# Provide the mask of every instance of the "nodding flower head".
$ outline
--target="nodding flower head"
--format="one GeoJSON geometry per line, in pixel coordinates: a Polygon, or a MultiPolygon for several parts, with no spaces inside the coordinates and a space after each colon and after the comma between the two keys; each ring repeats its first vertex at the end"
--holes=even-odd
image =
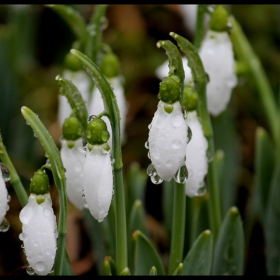
{"type": "Polygon", "coordinates": [[[23,241],[24,249],[27,259],[32,271],[38,275],[48,275],[52,270],[56,254],[58,233],[57,230],[56,218],[53,211],[51,198],[48,189],[48,177],[42,170],[38,170],[35,174],[32,180],[31,187],[31,193],[29,197],[27,205],[21,210],[19,219],[22,223],[22,232],[19,237],[23,241]]]}
{"type": "Polygon", "coordinates": [[[9,224],[7,220],[5,218],[6,213],[9,208],[8,201],[9,203],[9,197],[6,186],[4,178],[2,174],[2,170],[1,169],[3,165],[1,163],[0,174],[0,232],[4,232],[8,230],[9,228],[9,224]]]}
{"type": "Polygon", "coordinates": [[[94,218],[101,223],[108,214],[108,213],[112,198],[113,190],[113,176],[110,153],[110,149],[107,143],[110,135],[108,134],[106,123],[102,119],[94,118],[88,125],[86,135],[88,142],[86,149],[86,157],[83,169],[83,184],[85,199],[90,212],[94,218]]]}

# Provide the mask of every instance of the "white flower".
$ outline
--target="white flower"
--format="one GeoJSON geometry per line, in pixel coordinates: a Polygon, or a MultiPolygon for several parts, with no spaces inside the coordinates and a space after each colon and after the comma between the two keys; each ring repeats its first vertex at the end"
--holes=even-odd
{"type": "Polygon", "coordinates": [[[197,195],[199,189],[204,186],[204,178],[207,173],[208,168],[207,155],[207,151],[208,143],[203,133],[202,126],[197,116],[196,111],[190,111],[186,120],[187,124],[190,128],[192,132],[192,136],[191,141],[187,144],[186,151],[186,165],[188,169],[189,174],[186,183],[186,194],[191,197],[197,195]]]}
{"type": "Polygon", "coordinates": [[[23,242],[26,256],[29,264],[38,275],[46,275],[51,272],[56,254],[57,244],[57,235],[58,237],[56,219],[53,211],[51,198],[49,193],[42,195],[36,195],[31,193],[27,205],[21,210],[19,218],[22,223],[22,232],[19,237],[23,242]],[[37,197],[46,199],[40,204],[37,203],[37,197]]]}
{"type": "Polygon", "coordinates": [[[6,213],[9,206],[8,205],[8,193],[6,187],[5,182],[3,178],[1,168],[0,169],[0,226],[5,218],[6,213]]]}
{"type": "Polygon", "coordinates": [[[171,105],[167,105],[165,102],[159,101],[157,110],[152,121],[149,133],[148,144],[149,142],[149,151],[152,164],[155,168],[158,174],[163,180],[170,181],[174,176],[180,167],[185,164],[184,159],[186,151],[187,133],[187,127],[184,120],[180,103],[178,101],[171,105]],[[170,114],[166,112],[164,108],[166,106],[173,106],[173,110],[170,114]]]}
{"type": "Polygon", "coordinates": [[[91,151],[87,148],[86,158],[85,161],[83,171],[84,176],[83,180],[84,190],[85,199],[88,206],[90,212],[94,218],[101,222],[108,214],[109,208],[111,203],[113,191],[113,176],[110,155],[110,153],[104,150],[101,145],[93,145],[91,151]]]}
{"type": "Polygon", "coordinates": [[[234,59],[231,41],[227,32],[217,32],[209,30],[206,35],[202,43],[200,51],[200,56],[204,66],[205,72],[207,72],[209,76],[210,80],[207,86],[207,103],[209,112],[214,116],[218,115],[225,110],[228,103],[230,99],[231,95],[232,88],[237,84],[237,79],[234,70],[234,59]]]}
{"type": "Polygon", "coordinates": [[[82,210],[84,206],[85,202],[83,195],[83,167],[85,159],[85,155],[86,153],[83,149],[82,139],[80,138],[75,141],[73,141],[74,145],[70,150],[67,145],[68,141],[62,138],[61,145],[61,149],[60,151],[63,164],[66,169],[65,175],[66,177],[66,189],[69,200],[75,205],[77,209],[82,210]]]}
{"type": "MultiPolygon", "coordinates": [[[[88,103],[89,97],[89,93],[90,79],[88,75],[85,71],[82,70],[75,72],[69,70],[65,70],[63,73],[63,77],[66,79],[71,80],[76,87],[77,87],[83,98],[86,104],[88,103]]],[[[59,95],[58,110],[58,120],[61,126],[62,126],[63,123],[65,119],[69,117],[72,111],[70,104],[69,104],[67,99],[65,96],[59,95]]]]}
{"type": "MultiPolygon", "coordinates": [[[[110,79],[108,77],[107,79],[113,89],[114,94],[115,94],[120,113],[120,122],[121,120],[120,126],[121,140],[123,144],[125,140],[125,126],[127,110],[127,104],[122,83],[122,76],[118,76],[110,79]]],[[[88,114],[91,115],[97,115],[104,111],[104,105],[102,96],[98,88],[96,86],[93,92],[93,95],[89,104],[88,110],[88,114]]],[[[107,117],[102,120],[104,120],[107,126],[108,130],[111,136],[108,141],[108,145],[112,148],[112,132],[111,125],[107,117]]]]}
{"type": "MultiPolygon", "coordinates": [[[[165,62],[156,69],[156,75],[161,81],[164,77],[168,76],[169,68],[169,62],[167,59],[165,62]]],[[[183,66],[185,74],[185,78],[184,83],[186,86],[188,82],[192,79],[191,68],[187,65],[188,62],[186,57],[182,57],[183,66]]]]}

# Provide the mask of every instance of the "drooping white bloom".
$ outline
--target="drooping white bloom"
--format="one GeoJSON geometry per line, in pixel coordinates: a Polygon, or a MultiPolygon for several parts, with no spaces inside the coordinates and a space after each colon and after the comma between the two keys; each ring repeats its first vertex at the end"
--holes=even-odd
{"type": "Polygon", "coordinates": [[[93,145],[91,152],[87,147],[86,157],[83,170],[84,177],[83,179],[84,193],[86,202],[88,206],[90,212],[94,218],[101,222],[108,214],[109,208],[111,203],[113,191],[113,176],[111,162],[110,153],[104,150],[101,145],[93,145]]]}
{"type": "Polygon", "coordinates": [[[180,167],[185,164],[184,159],[186,151],[187,127],[184,120],[180,103],[178,101],[173,104],[173,110],[170,114],[166,112],[164,108],[167,104],[159,100],[158,106],[152,121],[149,133],[148,144],[149,142],[149,151],[152,164],[155,168],[158,174],[163,180],[170,181],[174,176],[180,167]]]}
{"type": "Polygon", "coordinates": [[[206,34],[206,36],[203,41],[199,53],[204,66],[205,72],[207,72],[209,76],[210,80],[207,86],[207,103],[209,112],[213,115],[216,116],[226,109],[226,107],[230,99],[231,95],[232,88],[237,84],[237,79],[234,70],[234,59],[232,45],[231,41],[227,32],[218,32],[210,30],[206,34]]]}
{"type": "MultiPolygon", "coordinates": [[[[71,80],[76,87],[77,87],[83,98],[86,104],[88,103],[89,98],[89,94],[90,78],[86,72],[82,70],[75,72],[69,70],[65,70],[63,73],[63,77],[66,79],[71,80]]],[[[70,104],[68,102],[67,98],[64,96],[59,95],[59,99],[58,106],[59,106],[58,111],[58,120],[61,126],[62,126],[63,123],[65,119],[69,117],[72,111],[70,104]]]]}
{"type": "Polygon", "coordinates": [[[80,138],[74,141],[74,146],[70,149],[67,144],[68,140],[62,139],[61,144],[61,149],[60,151],[63,164],[66,169],[65,175],[66,177],[66,189],[69,200],[75,205],[77,209],[82,210],[84,206],[85,202],[83,195],[83,167],[85,159],[85,155],[86,153],[83,149],[82,139],[80,138]]]}
{"type": "Polygon", "coordinates": [[[186,121],[187,125],[189,126],[192,132],[192,136],[191,141],[187,144],[186,151],[186,165],[188,169],[189,175],[188,173],[188,178],[186,182],[186,194],[191,197],[197,195],[199,189],[204,186],[204,178],[207,173],[208,168],[207,155],[207,151],[208,143],[203,133],[202,126],[197,116],[196,111],[192,111],[188,113],[186,121]]]}
{"type": "MultiPolygon", "coordinates": [[[[118,76],[110,79],[108,77],[107,79],[113,89],[114,94],[115,94],[120,113],[120,122],[121,120],[120,126],[121,140],[123,144],[125,140],[125,126],[127,110],[127,103],[125,97],[122,81],[123,80],[122,76],[118,76]]],[[[102,96],[98,88],[96,86],[93,92],[93,95],[89,104],[88,111],[89,115],[97,115],[104,111],[104,105],[102,96]]],[[[109,134],[112,135],[112,131],[110,122],[109,122],[108,118],[104,118],[104,120],[107,126],[109,134]]],[[[110,137],[108,141],[109,146],[112,147],[112,137],[110,137]]]]}
{"type": "Polygon", "coordinates": [[[6,213],[8,208],[8,194],[4,179],[3,178],[1,168],[0,169],[0,226],[5,218],[6,213]]]}
{"type": "Polygon", "coordinates": [[[57,239],[58,235],[57,230],[56,218],[53,211],[51,198],[49,193],[42,195],[36,195],[31,193],[29,197],[27,205],[21,210],[19,218],[22,223],[22,232],[19,237],[23,242],[28,263],[33,269],[36,274],[41,275],[46,275],[51,272],[56,254],[57,244],[57,239]],[[46,199],[40,204],[38,204],[37,199],[38,197],[46,199]]]}
{"type": "MultiPolygon", "coordinates": [[[[165,62],[156,69],[156,76],[161,80],[165,77],[166,77],[169,71],[169,62],[167,59],[165,62]]],[[[188,62],[186,57],[182,57],[183,67],[184,68],[185,76],[184,84],[187,85],[188,82],[192,79],[191,68],[187,65],[188,62]]]]}

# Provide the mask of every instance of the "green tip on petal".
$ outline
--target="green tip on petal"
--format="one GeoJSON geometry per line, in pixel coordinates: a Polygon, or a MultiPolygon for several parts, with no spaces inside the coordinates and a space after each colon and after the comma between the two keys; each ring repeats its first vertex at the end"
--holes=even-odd
{"type": "Polygon", "coordinates": [[[66,140],[70,140],[72,141],[76,140],[82,136],[82,127],[80,121],[75,117],[73,116],[66,119],[65,120],[62,127],[62,132],[63,136],[66,140]]]}
{"type": "Polygon", "coordinates": [[[108,132],[106,123],[101,119],[99,118],[93,118],[88,124],[87,129],[85,135],[88,142],[89,143],[93,145],[101,145],[105,143],[109,140],[110,136],[109,132],[108,132]]]}
{"type": "Polygon", "coordinates": [[[193,88],[189,85],[188,85],[184,88],[183,99],[183,105],[186,109],[187,111],[191,111],[196,110],[197,104],[197,94],[193,88]]]}
{"type": "Polygon", "coordinates": [[[210,29],[217,32],[226,32],[228,29],[227,20],[228,22],[228,13],[226,9],[221,5],[216,5],[213,12],[212,11],[210,22],[210,29]]]}
{"type": "Polygon", "coordinates": [[[103,56],[101,66],[101,70],[107,78],[112,78],[118,76],[120,72],[120,66],[119,61],[117,56],[111,52],[108,52],[103,56]]]}
{"type": "Polygon", "coordinates": [[[159,99],[168,104],[172,104],[180,100],[181,89],[180,80],[178,76],[174,75],[170,75],[170,76],[165,77],[161,83],[160,82],[160,87],[158,97],[159,99]]]}
{"type": "MultiPolygon", "coordinates": [[[[40,169],[36,172],[35,172],[30,185],[30,192],[35,194],[38,195],[43,195],[47,193],[49,193],[49,180],[48,175],[42,170],[40,169]]],[[[37,202],[39,203],[43,202],[42,200],[41,202],[37,202]]]]}

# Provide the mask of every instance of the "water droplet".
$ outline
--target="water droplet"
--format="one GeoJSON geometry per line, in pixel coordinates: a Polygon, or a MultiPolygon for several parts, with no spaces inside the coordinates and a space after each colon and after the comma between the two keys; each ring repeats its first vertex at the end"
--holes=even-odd
{"type": "Polygon", "coordinates": [[[179,149],[182,145],[181,141],[177,139],[174,139],[172,143],[172,148],[175,149],[179,149]]]}
{"type": "Polygon", "coordinates": [[[178,114],[177,114],[173,116],[172,119],[172,123],[174,127],[178,127],[181,126],[181,125],[183,121],[182,115],[178,114]]]}
{"type": "Polygon", "coordinates": [[[7,200],[7,202],[10,202],[11,201],[11,197],[8,193],[7,200]]]}
{"type": "Polygon", "coordinates": [[[82,194],[82,197],[85,198],[85,194],[82,194]]]}
{"type": "Polygon", "coordinates": [[[209,84],[210,81],[210,77],[208,73],[206,72],[205,71],[206,80],[209,84]]]}
{"type": "Polygon", "coordinates": [[[157,173],[157,172],[153,165],[151,164],[150,164],[147,169],[147,173],[150,177],[151,176],[157,173]]]}
{"type": "Polygon", "coordinates": [[[97,117],[96,115],[92,115],[88,117],[88,123],[92,120],[97,117]]]}
{"type": "Polygon", "coordinates": [[[212,153],[209,151],[208,150],[206,156],[207,154],[207,161],[209,162],[213,161],[214,157],[212,153]]]}
{"type": "Polygon", "coordinates": [[[24,244],[21,244],[21,248],[24,249],[24,244]]]}
{"type": "Polygon", "coordinates": [[[43,210],[43,213],[45,217],[49,217],[50,215],[50,210],[46,208],[43,210]]]}
{"type": "Polygon", "coordinates": [[[188,170],[186,166],[187,165],[182,165],[178,170],[175,175],[174,178],[174,179],[177,183],[181,183],[181,184],[185,183],[188,177],[188,170]]]}
{"type": "Polygon", "coordinates": [[[152,124],[149,124],[148,127],[148,129],[151,129],[152,128],[152,124]]]}
{"type": "Polygon", "coordinates": [[[4,164],[0,163],[0,167],[2,174],[2,176],[5,182],[9,181],[10,179],[10,172],[9,170],[4,164]]]}
{"type": "Polygon", "coordinates": [[[6,212],[10,209],[9,205],[7,205],[6,208],[6,212]]]}
{"type": "Polygon", "coordinates": [[[27,125],[31,125],[30,124],[27,120],[26,123],[27,125]]]}
{"type": "Polygon", "coordinates": [[[202,196],[206,194],[207,192],[207,185],[203,183],[203,184],[198,190],[196,196],[202,196]]]}
{"type": "Polygon", "coordinates": [[[149,159],[151,159],[150,152],[150,150],[147,155],[149,159]]]}
{"type": "Polygon", "coordinates": [[[26,270],[27,274],[29,275],[33,275],[35,273],[34,269],[30,266],[28,266],[26,270]]]}
{"type": "Polygon", "coordinates": [[[46,266],[45,267],[45,263],[40,261],[41,262],[37,262],[35,266],[35,269],[39,271],[43,271],[44,270],[46,266]]]}
{"type": "Polygon", "coordinates": [[[19,238],[22,242],[23,241],[26,239],[26,234],[22,233],[19,234],[19,238]]]}
{"type": "Polygon", "coordinates": [[[114,164],[115,163],[115,159],[111,156],[110,155],[111,164],[114,164]]]}
{"type": "Polygon", "coordinates": [[[7,219],[5,217],[0,226],[0,232],[7,232],[9,230],[10,226],[10,225],[7,219]]]}
{"type": "Polygon", "coordinates": [[[187,111],[185,107],[182,107],[182,111],[184,120],[186,120],[187,116],[187,111]]]}
{"type": "Polygon", "coordinates": [[[37,134],[34,132],[34,137],[38,138],[37,134]]]}
{"type": "Polygon", "coordinates": [[[192,137],[192,131],[190,127],[188,125],[187,134],[187,144],[191,141],[192,137]]]}
{"type": "Polygon", "coordinates": [[[150,177],[152,182],[152,183],[157,184],[159,184],[163,182],[163,179],[156,173],[150,177]]]}
{"type": "Polygon", "coordinates": [[[147,140],[145,143],[145,148],[148,149],[149,149],[149,142],[147,140]]]}

